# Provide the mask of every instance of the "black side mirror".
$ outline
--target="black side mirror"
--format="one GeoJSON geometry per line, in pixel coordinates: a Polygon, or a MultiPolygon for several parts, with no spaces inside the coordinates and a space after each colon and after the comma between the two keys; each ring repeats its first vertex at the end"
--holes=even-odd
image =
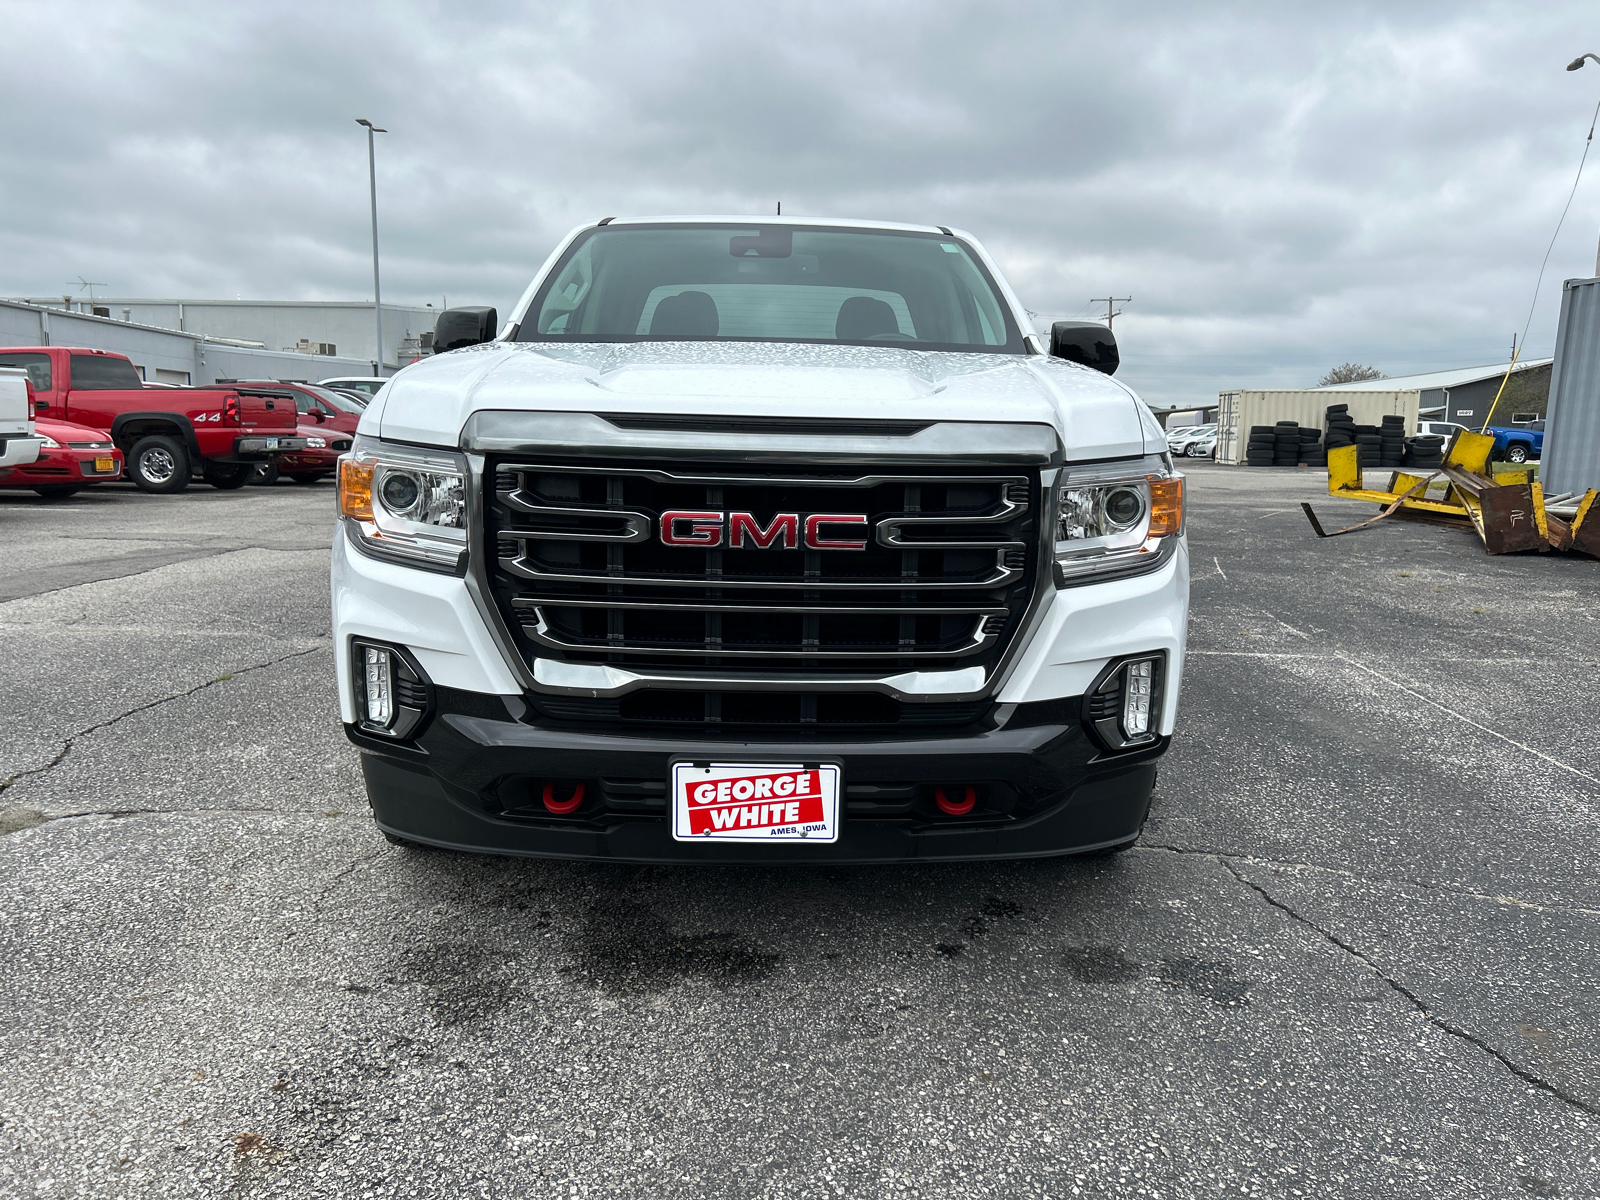
{"type": "Polygon", "coordinates": [[[1121,362],[1114,334],[1108,326],[1092,322],[1059,321],[1052,324],[1050,339],[1050,355],[1093,368],[1109,375],[1114,374],[1121,362]]]}
{"type": "Polygon", "coordinates": [[[445,310],[437,317],[433,338],[434,353],[441,353],[464,347],[486,343],[494,340],[498,331],[497,310],[492,307],[464,307],[445,310]]]}

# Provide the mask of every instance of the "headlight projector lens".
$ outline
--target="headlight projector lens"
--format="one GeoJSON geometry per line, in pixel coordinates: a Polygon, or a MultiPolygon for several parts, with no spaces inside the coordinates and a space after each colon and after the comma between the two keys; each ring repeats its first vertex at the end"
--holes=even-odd
{"type": "Polygon", "coordinates": [[[384,506],[397,515],[405,515],[415,508],[421,496],[420,484],[417,478],[409,473],[397,472],[389,472],[381,485],[381,495],[384,506]]]}
{"type": "Polygon", "coordinates": [[[1118,488],[1110,493],[1105,502],[1105,510],[1108,521],[1115,529],[1128,529],[1137,524],[1144,515],[1144,499],[1138,491],[1130,488],[1118,488]]]}

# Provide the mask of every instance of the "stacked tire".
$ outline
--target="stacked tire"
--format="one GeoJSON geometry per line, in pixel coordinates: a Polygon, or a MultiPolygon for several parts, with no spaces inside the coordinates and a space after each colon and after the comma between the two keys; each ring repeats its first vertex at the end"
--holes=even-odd
{"type": "Polygon", "coordinates": [[[1421,435],[1406,440],[1403,464],[1406,467],[1434,470],[1443,465],[1445,438],[1441,435],[1421,435]]]}
{"type": "Polygon", "coordinates": [[[1326,460],[1326,452],[1336,448],[1356,444],[1355,422],[1348,412],[1348,405],[1343,403],[1329,406],[1326,411],[1327,432],[1324,442],[1324,463],[1326,460]]]}
{"type": "Polygon", "coordinates": [[[1246,448],[1245,461],[1248,466],[1257,467],[1273,465],[1274,454],[1276,446],[1275,426],[1251,426],[1246,448]]]}
{"type": "Polygon", "coordinates": [[[1387,468],[1399,468],[1403,465],[1406,433],[1404,416],[1387,415],[1382,418],[1382,423],[1379,428],[1380,466],[1387,468]]]}
{"type": "Polygon", "coordinates": [[[1354,441],[1358,449],[1358,467],[1381,467],[1382,441],[1378,426],[1354,425],[1354,441]]]}
{"type": "Polygon", "coordinates": [[[1322,443],[1322,431],[1309,427],[1300,427],[1300,462],[1311,467],[1321,467],[1326,465],[1326,453],[1322,443]]]}

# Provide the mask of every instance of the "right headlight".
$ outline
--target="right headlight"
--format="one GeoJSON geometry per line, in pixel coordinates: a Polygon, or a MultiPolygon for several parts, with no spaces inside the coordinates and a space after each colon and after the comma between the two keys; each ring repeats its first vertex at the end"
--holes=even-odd
{"type": "Polygon", "coordinates": [[[400,445],[358,436],[350,452],[339,459],[339,510],[353,545],[371,557],[436,571],[458,574],[464,569],[467,548],[466,511],[466,457],[453,452],[400,445]]]}
{"type": "Polygon", "coordinates": [[[1153,570],[1169,558],[1183,529],[1184,503],[1183,476],[1163,466],[1152,470],[1140,464],[1143,469],[1131,470],[1125,465],[1067,467],[1055,491],[1055,575],[1058,588],[1153,570]]]}

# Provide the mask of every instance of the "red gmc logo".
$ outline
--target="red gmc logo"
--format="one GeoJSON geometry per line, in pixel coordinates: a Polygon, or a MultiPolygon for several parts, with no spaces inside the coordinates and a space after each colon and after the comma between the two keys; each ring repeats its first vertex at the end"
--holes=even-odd
{"type": "Polygon", "coordinates": [[[713,547],[726,543],[730,548],[795,549],[800,547],[802,526],[804,548],[816,550],[865,550],[867,541],[837,536],[841,527],[865,530],[869,519],[863,514],[778,514],[764,527],[749,512],[687,511],[676,510],[662,513],[659,524],[660,539],[666,545],[713,547]],[[833,537],[825,527],[833,527],[833,537]]]}

